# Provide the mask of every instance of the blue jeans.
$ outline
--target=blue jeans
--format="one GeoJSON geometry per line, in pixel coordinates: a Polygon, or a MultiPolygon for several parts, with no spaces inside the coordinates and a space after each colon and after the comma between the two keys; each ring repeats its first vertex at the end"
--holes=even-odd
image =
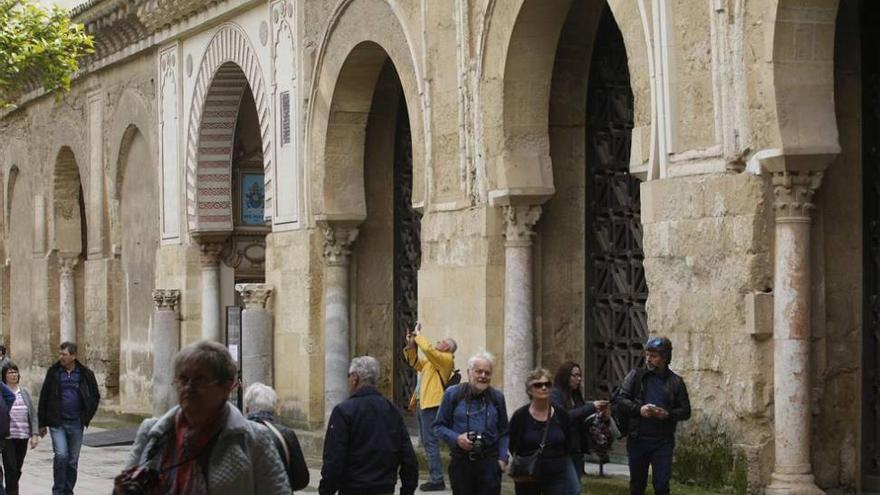
{"type": "Polygon", "coordinates": [[[644,495],[647,486],[648,468],[652,466],[652,481],[655,495],[670,495],[670,483],[674,444],[674,439],[656,438],[630,438],[627,443],[627,451],[629,460],[630,478],[630,495],[644,495]]]}
{"type": "Polygon", "coordinates": [[[420,438],[425,450],[429,469],[429,481],[432,483],[443,483],[444,481],[438,438],[433,431],[433,424],[439,407],[424,409],[420,409],[418,415],[420,431],[420,438]]]}
{"type": "Polygon", "coordinates": [[[64,420],[60,426],[49,428],[53,446],[53,469],[54,481],[52,489],[52,495],[71,495],[77,478],[77,466],[83,438],[83,427],[81,421],[77,420],[64,420]]]}

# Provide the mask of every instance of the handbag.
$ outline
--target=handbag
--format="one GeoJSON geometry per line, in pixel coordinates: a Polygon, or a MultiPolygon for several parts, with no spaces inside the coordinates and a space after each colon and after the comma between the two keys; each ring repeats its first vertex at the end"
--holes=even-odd
{"type": "Polygon", "coordinates": [[[539,446],[538,450],[529,455],[523,455],[515,454],[512,456],[508,471],[509,476],[516,482],[533,482],[538,481],[540,467],[539,463],[543,450],[545,446],[549,428],[553,415],[553,408],[551,407],[539,446]]]}

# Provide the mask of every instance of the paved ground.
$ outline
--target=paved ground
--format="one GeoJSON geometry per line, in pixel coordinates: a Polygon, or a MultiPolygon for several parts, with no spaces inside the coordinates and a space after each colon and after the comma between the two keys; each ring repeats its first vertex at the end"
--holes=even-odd
{"type": "MultiPolygon", "coordinates": [[[[112,479],[120,472],[127,458],[129,446],[95,448],[83,446],[80,458],[78,481],[76,487],[76,494],[110,494],[112,490],[112,479]]],[[[50,438],[46,436],[34,450],[29,451],[25,461],[21,483],[21,495],[46,495],[51,493],[52,479],[52,451],[50,438]]],[[[626,466],[612,464],[604,466],[606,475],[628,475],[626,466]]],[[[303,492],[316,492],[320,476],[319,469],[312,469],[310,486],[303,492]]],[[[598,474],[598,465],[587,464],[587,474],[598,474]]],[[[88,432],[103,431],[99,428],[89,428],[88,432]]],[[[451,494],[451,491],[445,491],[438,494],[451,494]]],[[[317,468],[317,463],[309,463],[317,468]]]]}

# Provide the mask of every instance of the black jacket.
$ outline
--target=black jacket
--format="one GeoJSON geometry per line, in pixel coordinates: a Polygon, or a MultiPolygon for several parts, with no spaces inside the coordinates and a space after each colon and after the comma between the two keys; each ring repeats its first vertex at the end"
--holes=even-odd
{"type": "MultiPolygon", "coordinates": [[[[59,374],[63,369],[61,362],[56,362],[48,370],[44,379],[39,397],[38,414],[40,428],[58,426],[62,424],[61,388],[59,374]]],[[[75,364],[80,373],[79,390],[82,408],[80,418],[83,426],[87,427],[96,413],[100,399],[99,389],[93,372],[77,360],[75,364]]]]}
{"type": "MultiPolygon", "coordinates": [[[[529,416],[529,410],[530,404],[526,404],[515,411],[512,416],[509,423],[509,433],[510,437],[509,450],[511,454],[527,455],[535,451],[520,451],[520,443],[524,434],[529,416]]],[[[577,452],[577,444],[576,435],[572,435],[573,427],[570,417],[564,409],[554,406],[554,413],[550,420],[559,424],[566,438],[566,443],[564,447],[564,454],[569,455],[577,452]]]]}
{"type": "MultiPolygon", "coordinates": [[[[645,395],[647,378],[651,372],[645,368],[631,370],[625,378],[618,397],[613,406],[615,410],[629,416],[629,436],[636,439],[639,435],[639,425],[642,420],[640,410],[645,403],[645,395]]],[[[664,436],[668,438],[674,438],[677,422],[689,419],[691,415],[691,409],[687,389],[683,379],[671,370],[667,369],[668,375],[665,384],[666,402],[670,405],[668,409],[669,417],[662,423],[664,436]]]]}
{"type": "Polygon", "coordinates": [[[281,434],[287,447],[286,452],[289,453],[290,459],[288,463],[285,454],[285,449],[278,437],[273,432],[272,437],[288,475],[288,479],[292,490],[301,490],[308,486],[310,477],[308,469],[298,438],[293,430],[277,422],[274,416],[271,412],[262,411],[248,415],[249,420],[265,425],[269,423],[281,434]]]}
{"type": "Polygon", "coordinates": [[[571,421],[571,435],[574,441],[572,453],[586,452],[589,446],[587,441],[586,443],[584,422],[588,417],[597,411],[592,401],[585,401],[580,395],[572,397],[571,402],[566,404],[563,398],[562,391],[555,386],[551,391],[550,401],[553,406],[566,411],[571,421]]]}
{"type": "Polygon", "coordinates": [[[323,462],[319,491],[320,495],[347,494],[369,495],[383,493],[393,493],[398,473],[401,481],[400,495],[413,495],[418,479],[418,464],[408,431],[405,426],[399,409],[372,387],[363,387],[354,392],[349,398],[335,407],[331,413],[324,441],[323,462]]]}

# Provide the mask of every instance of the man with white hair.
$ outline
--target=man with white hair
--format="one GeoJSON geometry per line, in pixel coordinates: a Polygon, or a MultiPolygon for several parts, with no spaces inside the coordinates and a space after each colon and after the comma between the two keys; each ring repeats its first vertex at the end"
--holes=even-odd
{"type": "Polygon", "coordinates": [[[419,372],[418,384],[410,402],[410,408],[417,412],[421,441],[424,447],[429,469],[429,480],[418,488],[424,492],[445,490],[438,439],[433,430],[433,425],[445,388],[449,387],[454,365],[454,354],[458,345],[451,337],[441,340],[432,345],[421,333],[421,324],[417,323],[415,327],[406,337],[406,345],[403,350],[405,359],[409,365],[419,372]],[[424,356],[419,357],[419,349],[424,356]]]}
{"type": "Polygon", "coordinates": [[[319,495],[350,494],[390,494],[394,492],[398,471],[401,483],[400,495],[413,495],[418,481],[418,464],[410,438],[399,409],[376,389],[380,374],[380,363],[372,356],[359,356],[351,361],[348,381],[351,394],[348,399],[335,406],[330,416],[324,441],[323,459],[319,495]]]}
{"type": "Polygon", "coordinates": [[[273,388],[258,382],[249,386],[245,392],[243,400],[243,404],[248,420],[259,423],[267,427],[272,434],[274,442],[286,470],[291,489],[295,491],[303,489],[308,486],[310,476],[299,441],[294,431],[279,423],[274,417],[277,407],[277,395],[273,388]]]}
{"type": "Polygon", "coordinates": [[[444,394],[434,425],[434,432],[449,445],[451,453],[449,474],[453,495],[500,495],[501,473],[505,468],[508,455],[508,418],[503,394],[490,386],[495,357],[486,352],[479,352],[468,360],[468,382],[450,387],[444,394]]]}

